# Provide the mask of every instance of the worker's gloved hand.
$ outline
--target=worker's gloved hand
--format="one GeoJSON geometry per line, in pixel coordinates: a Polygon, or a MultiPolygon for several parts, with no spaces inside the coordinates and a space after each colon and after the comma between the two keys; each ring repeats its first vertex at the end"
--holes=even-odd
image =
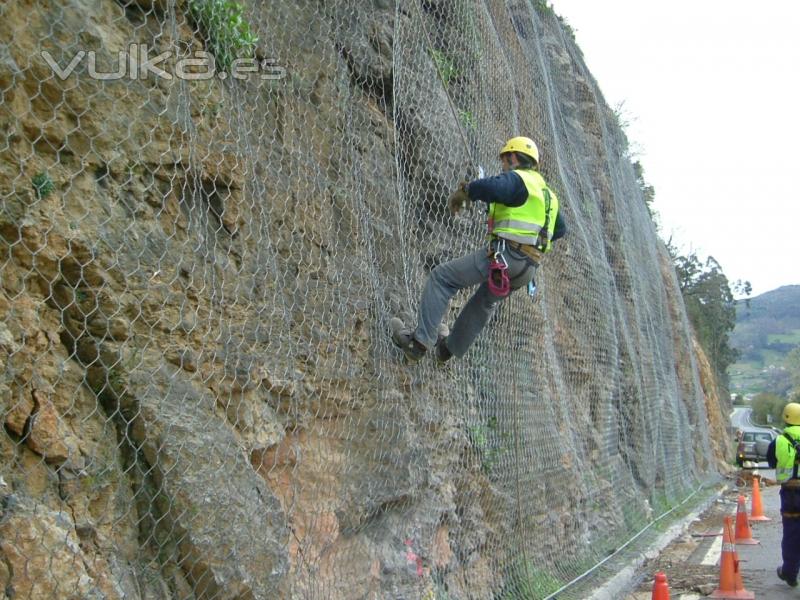
{"type": "Polygon", "coordinates": [[[467,191],[468,182],[463,182],[459,185],[458,189],[451,194],[448,200],[448,206],[452,214],[457,214],[461,209],[470,207],[471,201],[467,191]]]}

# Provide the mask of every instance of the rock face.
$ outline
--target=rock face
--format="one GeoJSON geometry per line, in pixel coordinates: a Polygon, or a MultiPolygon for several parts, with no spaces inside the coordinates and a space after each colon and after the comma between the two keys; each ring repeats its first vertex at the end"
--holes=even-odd
{"type": "MultiPolygon", "coordinates": [[[[725,446],[720,407],[713,392],[704,397],[685,313],[668,256],[655,232],[628,156],[626,141],[562,22],[541,2],[244,2],[242,16],[257,38],[255,63],[239,77],[183,78],[206,45],[243,34],[195,22],[187,2],[168,0],[67,0],[0,3],[0,416],[0,584],[12,598],[196,599],[541,597],[560,588],[717,473],[725,446]],[[404,364],[386,338],[392,314],[413,315],[426,275],[434,265],[481,246],[483,217],[477,208],[455,219],[446,213],[446,196],[460,179],[497,171],[495,154],[505,139],[522,132],[540,141],[543,172],[559,195],[570,231],[537,271],[537,296],[512,295],[465,358],[445,368],[404,364]],[[142,67],[149,60],[170,78],[142,67]]],[[[449,318],[468,298],[457,294],[449,318]]]]}

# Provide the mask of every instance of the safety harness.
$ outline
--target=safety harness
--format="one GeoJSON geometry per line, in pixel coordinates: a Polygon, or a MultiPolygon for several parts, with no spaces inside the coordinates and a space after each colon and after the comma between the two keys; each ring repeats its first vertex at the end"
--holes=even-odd
{"type": "Polygon", "coordinates": [[[536,249],[543,253],[546,249],[549,242],[548,236],[551,207],[551,193],[548,187],[544,186],[543,190],[545,201],[545,219],[543,227],[540,230],[537,238],[536,249]]]}
{"type": "MultiPolygon", "coordinates": [[[[504,298],[511,293],[511,285],[508,273],[508,263],[503,254],[506,250],[507,244],[525,255],[538,265],[549,243],[549,229],[552,205],[552,198],[550,189],[545,185],[542,189],[544,195],[545,209],[545,220],[537,235],[536,244],[528,245],[498,237],[493,239],[490,244],[488,256],[489,260],[489,276],[488,281],[489,291],[498,298],[504,298]]],[[[529,285],[529,293],[532,297],[535,290],[535,283],[533,286],[529,285]]]]}

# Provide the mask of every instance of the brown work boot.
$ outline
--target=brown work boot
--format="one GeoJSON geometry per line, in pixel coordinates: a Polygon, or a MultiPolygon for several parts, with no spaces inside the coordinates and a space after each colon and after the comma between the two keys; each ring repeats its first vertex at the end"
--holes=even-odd
{"type": "Polygon", "coordinates": [[[427,348],[413,337],[413,332],[410,328],[406,327],[402,320],[394,316],[390,321],[391,338],[394,344],[402,350],[407,359],[411,362],[416,362],[425,355],[427,348]]]}
{"type": "Polygon", "coordinates": [[[449,336],[449,329],[446,325],[442,324],[439,327],[437,341],[435,347],[435,356],[438,364],[443,365],[453,356],[446,344],[447,337],[449,336]]]}

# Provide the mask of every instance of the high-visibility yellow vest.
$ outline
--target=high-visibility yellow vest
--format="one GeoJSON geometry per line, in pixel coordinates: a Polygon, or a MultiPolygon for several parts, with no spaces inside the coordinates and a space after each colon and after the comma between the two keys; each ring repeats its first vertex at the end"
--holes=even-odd
{"type": "MultiPolygon", "coordinates": [[[[784,483],[793,477],[797,454],[792,444],[783,435],[779,435],[776,440],[775,451],[777,464],[776,469],[776,480],[780,483],[784,483]]],[[[800,426],[787,426],[784,430],[793,440],[800,441],[800,426]]]]}
{"type": "Polygon", "coordinates": [[[498,237],[537,247],[545,253],[550,250],[559,204],[558,198],[548,187],[543,177],[537,171],[518,169],[513,171],[522,178],[528,192],[528,198],[522,206],[514,207],[495,202],[489,204],[489,237],[498,237]],[[549,207],[549,220],[545,215],[549,207]],[[540,240],[540,231],[544,234],[540,240]],[[546,223],[548,228],[543,232],[546,223]]]}

